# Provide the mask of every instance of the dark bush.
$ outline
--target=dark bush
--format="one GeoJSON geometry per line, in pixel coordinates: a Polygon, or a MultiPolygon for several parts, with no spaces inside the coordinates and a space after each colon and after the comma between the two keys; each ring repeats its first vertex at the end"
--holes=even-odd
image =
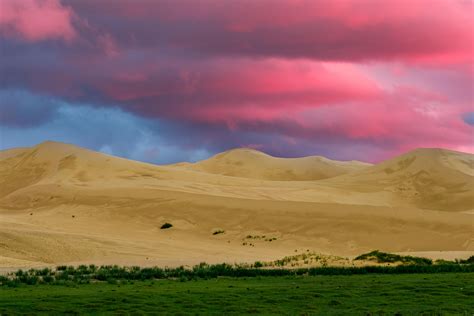
{"type": "Polygon", "coordinates": [[[259,268],[263,267],[263,263],[259,261],[256,261],[253,266],[255,268],[259,268]]]}
{"type": "Polygon", "coordinates": [[[377,251],[379,250],[374,250],[374,251],[361,255],[355,258],[355,260],[364,260],[375,261],[379,263],[393,263],[400,262],[404,264],[432,265],[432,260],[427,258],[408,256],[403,256],[395,254],[388,253],[377,251]]]}
{"type": "Polygon", "coordinates": [[[173,227],[173,225],[169,223],[165,223],[159,228],[162,229],[168,229],[172,227],[173,227]]]}
{"type": "Polygon", "coordinates": [[[459,263],[464,264],[474,264],[474,256],[471,256],[467,259],[463,259],[459,260],[459,263]]]}

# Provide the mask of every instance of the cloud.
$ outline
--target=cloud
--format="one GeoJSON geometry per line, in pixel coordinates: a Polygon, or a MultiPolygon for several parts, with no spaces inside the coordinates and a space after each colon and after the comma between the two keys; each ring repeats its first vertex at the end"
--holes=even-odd
{"type": "MultiPolygon", "coordinates": [[[[168,140],[168,136],[162,136],[167,124],[159,121],[140,118],[117,109],[91,107],[84,104],[73,104],[59,100],[53,100],[57,106],[53,118],[46,121],[24,124],[14,124],[10,121],[0,121],[0,149],[28,146],[33,146],[46,140],[63,141],[106,153],[137,160],[156,163],[168,163],[178,161],[194,161],[205,158],[211,155],[205,149],[175,142],[173,138],[168,140]]],[[[38,103],[38,108],[24,108],[24,115],[33,109],[32,115],[40,113],[45,108],[38,103]]],[[[15,94],[24,94],[29,99],[41,100],[41,97],[22,92],[15,92],[15,94]]],[[[179,129],[175,127],[172,133],[179,133],[179,129]]]]}
{"type": "Polygon", "coordinates": [[[0,124],[12,127],[31,127],[41,125],[53,119],[57,111],[58,103],[52,98],[35,94],[22,90],[0,90],[0,124]]]}
{"type": "Polygon", "coordinates": [[[14,130],[20,135],[33,131],[44,138],[63,139],[107,152],[150,161],[193,159],[237,146],[250,146],[283,156],[322,154],[341,159],[355,158],[374,161],[417,147],[435,146],[472,151],[470,117],[467,113],[472,111],[472,1],[381,1],[276,0],[216,2],[211,0],[195,1],[141,0],[137,3],[123,0],[109,1],[11,1],[1,2],[8,8],[1,23],[0,96],[0,122],[8,132],[14,130]],[[34,23],[41,17],[42,10],[62,12],[60,23],[53,29],[38,27],[36,36],[28,33],[21,23],[34,23]],[[122,129],[126,133],[121,140],[116,136],[107,138],[97,126],[102,125],[122,129]],[[106,113],[114,122],[87,120],[83,113],[92,116],[106,113]],[[30,12],[35,18],[22,22],[24,12],[30,12]],[[133,151],[123,144],[136,142],[133,151]],[[11,11],[20,5],[28,10],[11,11]],[[82,124],[75,124],[74,114],[82,124]],[[12,12],[21,17],[13,18],[12,12]],[[90,131],[82,128],[90,125],[90,131]]]}
{"type": "Polygon", "coordinates": [[[57,0],[3,0],[0,4],[0,34],[10,37],[14,36],[18,36],[27,41],[34,42],[49,39],[60,39],[68,41],[74,38],[76,34],[72,21],[73,17],[73,11],[68,7],[64,6],[57,0]]]}
{"type": "Polygon", "coordinates": [[[156,1],[142,0],[137,4],[127,0],[105,1],[85,0],[68,2],[78,14],[100,29],[109,31],[124,47],[142,48],[147,50],[156,49],[178,56],[209,57],[251,57],[304,58],[331,61],[361,61],[394,60],[429,63],[449,63],[470,60],[472,56],[471,42],[473,22],[471,1],[392,0],[380,1],[370,0],[348,1],[314,0],[271,0],[251,1],[243,0],[227,2],[184,0],[180,1],[166,0],[156,1]],[[108,18],[104,20],[102,12],[107,12],[108,18]]]}

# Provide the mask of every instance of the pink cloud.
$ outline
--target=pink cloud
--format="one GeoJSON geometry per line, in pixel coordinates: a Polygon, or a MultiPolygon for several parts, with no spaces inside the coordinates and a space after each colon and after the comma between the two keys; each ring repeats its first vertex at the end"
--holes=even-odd
{"type": "Polygon", "coordinates": [[[140,116],[194,127],[193,134],[204,136],[198,141],[211,144],[223,134],[220,144],[254,144],[263,149],[282,145],[321,148],[345,147],[349,158],[351,146],[363,150],[371,146],[378,148],[374,160],[417,147],[433,146],[471,150],[473,126],[462,119],[472,111],[473,100],[472,1],[392,0],[360,0],[356,1],[302,0],[217,1],[213,0],[141,0],[137,3],[127,0],[102,1],[4,0],[0,20],[1,31],[6,38],[5,58],[0,64],[5,87],[19,87],[98,107],[117,107],[140,116]],[[74,39],[67,46],[36,42],[45,39],[74,39]],[[24,43],[8,46],[9,38],[24,37],[24,43]],[[252,136],[241,140],[232,138],[243,134],[252,136]]]}
{"type": "Polygon", "coordinates": [[[364,141],[383,146],[391,148],[371,158],[375,162],[418,147],[436,147],[467,151],[474,153],[474,145],[472,145],[472,127],[463,121],[460,114],[473,108],[471,105],[452,105],[444,96],[410,87],[398,87],[394,92],[387,92],[379,99],[373,102],[360,102],[320,107],[299,112],[294,114],[294,121],[298,123],[298,128],[291,131],[295,137],[311,139],[318,135],[325,135],[322,137],[335,137],[353,142],[364,141]]]}
{"type": "MultiPolygon", "coordinates": [[[[202,122],[228,123],[252,119],[269,120],[284,114],[318,106],[358,100],[363,101],[376,99],[381,92],[376,82],[354,64],[305,61],[292,61],[277,59],[256,60],[242,59],[221,59],[204,62],[168,62],[166,66],[150,66],[146,69],[136,66],[143,72],[126,72],[110,69],[110,80],[94,82],[95,87],[110,99],[130,104],[130,108],[145,115],[185,118],[202,122]]],[[[90,82],[98,79],[90,77],[90,82]]]]}
{"type": "Polygon", "coordinates": [[[72,24],[73,13],[71,9],[62,5],[58,0],[2,0],[0,3],[0,33],[9,36],[14,36],[18,35],[28,41],[33,42],[48,39],[57,39],[70,40],[77,35],[72,24]]]}
{"type": "MultiPolygon", "coordinates": [[[[397,60],[414,63],[437,64],[447,64],[460,63],[472,60],[473,1],[391,0],[380,1],[372,0],[344,1],[320,0],[297,0],[223,1],[205,0],[201,1],[187,0],[176,1],[168,0],[156,1],[142,0],[139,5],[127,0],[100,2],[91,0],[73,3],[77,11],[87,17],[99,9],[107,11],[109,15],[121,20],[122,25],[116,31],[129,34],[128,42],[146,46],[161,45],[178,51],[188,50],[202,56],[243,56],[291,58],[308,58],[322,60],[366,61],[397,60]],[[152,28],[143,30],[139,26],[146,22],[152,28]]],[[[107,22],[97,21],[105,26],[107,22]]]]}

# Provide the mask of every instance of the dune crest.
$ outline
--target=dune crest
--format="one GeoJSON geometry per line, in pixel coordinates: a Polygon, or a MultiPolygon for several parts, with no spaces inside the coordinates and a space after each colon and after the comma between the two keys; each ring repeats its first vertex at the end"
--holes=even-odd
{"type": "Polygon", "coordinates": [[[280,158],[274,157],[253,149],[240,148],[227,151],[216,155],[206,160],[191,164],[185,165],[186,169],[230,176],[266,180],[289,181],[305,181],[325,179],[363,169],[371,164],[355,161],[335,161],[319,156],[313,156],[298,158],[280,158]]]}

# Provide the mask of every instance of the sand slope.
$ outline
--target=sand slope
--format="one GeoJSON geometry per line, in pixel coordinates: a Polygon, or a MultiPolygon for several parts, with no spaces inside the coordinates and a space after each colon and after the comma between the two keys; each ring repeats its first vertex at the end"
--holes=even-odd
{"type": "MultiPolygon", "coordinates": [[[[253,151],[235,150],[194,165],[157,166],[109,156],[62,143],[47,142],[37,146],[0,152],[0,267],[37,266],[50,264],[105,263],[152,265],[192,264],[202,262],[236,262],[260,260],[274,260],[284,256],[308,251],[347,256],[375,249],[404,252],[456,252],[468,255],[474,252],[473,192],[472,155],[437,149],[420,149],[373,166],[366,166],[356,163],[341,164],[312,158],[300,160],[275,158],[253,151]],[[293,170],[291,175],[278,181],[268,179],[273,169],[267,167],[273,162],[283,170],[293,170]],[[313,177],[323,169],[325,179],[310,181],[296,181],[289,178],[305,174],[305,170],[313,177]],[[245,175],[251,170],[258,171],[260,155],[267,169],[254,178],[245,175]],[[161,231],[160,226],[166,222],[173,223],[173,228],[161,231]],[[225,230],[224,234],[212,235],[215,230],[225,230]],[[227,163],[238,159],[243,165],[227,163]],[[328,168],[322,168],[321,160],[328,164],[328,168]],[[227,164],[231,172],[224,171],[227,164]]],[[[272,176],[285,174],[276,171],[272,176]]]]}
{"type": "Polygon", "coordinates": [[[393,192],[398,199],[407,201],[420,208],[448,211],[468,211],[474,209],[474,155],[442,149],[423,148],[415,150],[373,166],[357,171],[353,175],[333,179],[333,183],[345,186],[349,190],[354,190],[370,192],[383,190],[393,192]]]}

